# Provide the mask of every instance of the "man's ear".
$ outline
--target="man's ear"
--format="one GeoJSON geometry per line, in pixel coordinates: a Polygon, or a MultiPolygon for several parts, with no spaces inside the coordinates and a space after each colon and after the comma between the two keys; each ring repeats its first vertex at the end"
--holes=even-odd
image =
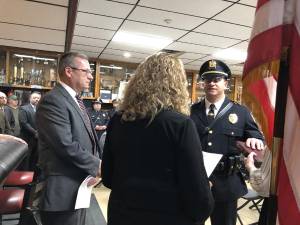
{"type": "Polygon", "coordinates": [[[72,68],[68,67],[66,67],[65,69],[64,67],[66,77],[71,78],[72,76],[72,68]]]}

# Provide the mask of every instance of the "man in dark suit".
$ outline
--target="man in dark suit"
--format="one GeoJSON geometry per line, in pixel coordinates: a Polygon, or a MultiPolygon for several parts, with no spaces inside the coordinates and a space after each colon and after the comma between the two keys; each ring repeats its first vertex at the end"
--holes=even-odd
{"type": "Polygon", "coordinates": [[[6,94],[0,91],[0,134],[12,134],[12,130],[7,117],[4,109],[7,102],[7,98],[6,94]]]}
{"type": "Polygon", "coordinates": [[[237,199],[247,193],[247,188],[241,173],[240,168],[242,162],[236,144],[236,140],[246,141],[246,145],[254,149],[262,150],[264,147],[263,140],[263,136],[248,109],[241,105],[228,99],[225,95],[225,93],[231,73],[227,65],[221,61],[217,60],[209,60],[202,65],[199,72],[199,76],[204,82],[205,99],[192,106],[191,111],[191,119],[195,122],[202,146],[203,150],[209,152],[223,154],[223,158],[213,173],[210,177],[212,185],[212,190],[215,200],[215,206],[213,212],[210,217],[212,225],[235,225],[237,216],[237,199]]]}
{"type": "Polygon", "coordinates": [[[60,83],[43,97],[37,109],[37,125],[39,136],[39,161],[45,180],[40,203],[41,217],[43,225],[85,225],[86,209],[79,209],[75,210],[75,203],[79,186],[84,179],[89,175],[96,178],[92,182],[97,183],[100,178],[100,159],[98,154],[99,149],[97,137],[82,101],[78,96],[84,89],[88,89],[91,81],[93,78],[87,56],[77,53],[67,53],[61,57],[58,68],[60,79],[60,83]]]}
{"type": "Polygon", "coordinates": [[[33,92],[30,96],[30,102],[27,104],[20,107],[19,112],[20,135],[21,138],[25,140],[28,144],[29,153],[28,155],[20,165],[20,169],[25,170],[27,170],[36,171],[36,167],[38,155],[37,148],[38,137],[38,133],[36,127],[35,115],[36,111],[36,107],[42,95],[38,92],[33,92]]]}
{"type": "Polygon", "coordinates": [[[102,135],[106,130],[109,120],[109,113],[101,109],[103,103],[101,99],[98,99],[92,102],[92,109],[88,112],[90,116],[93,126],[96,131],[98,138],[99,141],[102,135]]]}
{"type": "Polygon", "coordinates": [[[18,97],[15,95],[11,95],[8,97],[8,101],[7,104],[4,108],[4,111],[11,127],[13,131],[13,135],[17,137],[21,136],[20,135],[19,115],[19,104],[18,97]]]}

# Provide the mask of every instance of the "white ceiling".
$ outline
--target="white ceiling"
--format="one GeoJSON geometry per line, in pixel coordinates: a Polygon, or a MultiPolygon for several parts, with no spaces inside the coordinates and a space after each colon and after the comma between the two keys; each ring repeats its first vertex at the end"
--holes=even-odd
{"type": "MultiPolygon", "coordinates": [[[[254,19],[256,0],[80,0],[75,24],[71,50],[80,51],[91,57],[114,60],[139,63],[147,56],[156,52],[155,50],[113,42],[112,39],[119,31],[136,32],[149,35],[163,36],[174,41],[163,48],[183,52],[180,56],[187,69],[198,70],[202,63],[211,57],[213,53],[223,49],[234,48],[246,51],[251,31],[251,27],[254,19]],[[131,58],[123,58],[123,52],[131,52],[131,58]]],[[[68,0],[0,0],[0,45],[63,52],[65,47],[67,17],[68,13],[68,0]]],[[[242,74],[242,61],[231,61],[227,61],[234,74],[242,74]]]]}

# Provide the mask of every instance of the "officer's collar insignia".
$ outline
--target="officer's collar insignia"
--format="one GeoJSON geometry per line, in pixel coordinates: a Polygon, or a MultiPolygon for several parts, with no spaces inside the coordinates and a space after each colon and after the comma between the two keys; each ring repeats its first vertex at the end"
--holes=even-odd
{"type": "Polygon", "coordinates": [[[237,114],[233,113],[231,114],[230,114],[228,118],[229,122],[233,124],[237,123],[238,119],[238,118],[237,114]]]}
{"type": "Polygon", "coordinates": [[[210,60],[209,63],[209,67],[211,68],[215,68],[215,70],[217,66],[217,62],[214,60],[210,60]]]}

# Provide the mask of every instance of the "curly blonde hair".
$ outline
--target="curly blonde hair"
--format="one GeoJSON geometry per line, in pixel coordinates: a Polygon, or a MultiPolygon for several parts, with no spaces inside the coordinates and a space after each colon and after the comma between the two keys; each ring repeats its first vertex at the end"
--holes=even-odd
{"type": "Polygon", "coordinates": [[[125,90],[124,99],[120,106],[120,110],[122,113],[122,120],[127,121],[133,121],[137,119],[150,118],[150,123],[160,111],[164,109],[171,109],[186,115],[189,115],[189,96],[187,88],[187,83],[186,76],[182,62],[176,57],[166,53],[158,53],[149,57],[143,62],[137,68],[134,76],[130,80],[125,90]]]}

